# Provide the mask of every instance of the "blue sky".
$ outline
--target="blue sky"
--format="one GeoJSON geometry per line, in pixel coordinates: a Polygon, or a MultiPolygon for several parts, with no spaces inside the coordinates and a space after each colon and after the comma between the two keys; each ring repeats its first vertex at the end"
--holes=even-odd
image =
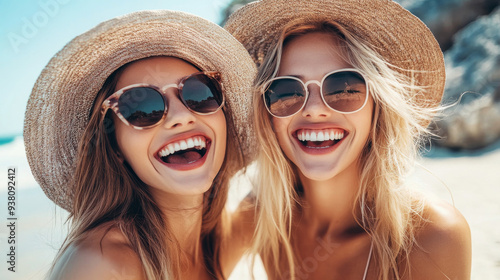
{"type": "Polygon", "coordinates": [[[180,0],[176,1],[166,0],[144,0],[140,1],[112,0],[99,1],[95,0],[0,0],[0,79],[2,86],[0,92],[0,137],[19,135],[22,131],[25,108],[32,88],[41,71],[53,55],[62,48],[65,44],[78,35],[90,29],[105,20],[135,11],[153,9],[168,9],[188,12],[218,23],[222,21],[222,12],[231,0],[180,0]]]}

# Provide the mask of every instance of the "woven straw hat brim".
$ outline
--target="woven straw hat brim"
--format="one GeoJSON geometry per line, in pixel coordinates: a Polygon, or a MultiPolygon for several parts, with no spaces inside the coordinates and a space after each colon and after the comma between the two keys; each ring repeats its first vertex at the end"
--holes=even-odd
{"type": "MultiPolygon", "coordinates": [[[[253,142],[247,140],[253,133],[248,123],[249,109],[252,97],[248,94],[255,74],[255,65],[243,46],[221,27],[209,21],[193,15],[175,11],[160,10],[137,12],[106,21],[71,41],[53,57],[44,69],[35,84],[27,105],[24,127],[24,137],[26,153],[33,175],[49,198],[63,208],[71,212],[73,197],[72,187],[68,185],[75,171],[78,145],[89,119],[89,114],[96,95],[109,75],[121,66],[129,62],[152,56],[174,56],[192,63],[204,71],[220,71],[227,102],[231,106],[238,135],[244,143],[253,142]]],[[[252,147],[243,147],[245,156],[250,155],[252,147]]]]}
{"type": "Polygon", "coordinates": [[[415,101],[425,107],[435,107],[440,103],[444,89],[445,81],[445,70],[443,54],[436,39],[426,25],[415,16],[395,2],[388,0],[264,0],[247,4],[233,13],[226,22],[225,28],[246,47],[255,62],[259,66],[264,56],[279,38],[285,26],[295,22],[313,22],[326,20],[335,22],[351,33],[363,38],[385,59],[391,64],[395,66],[397,71],[405,75],[414,75],[417,84],[426,90],[425,95],[416,96],[415,101]],[[412,72],[407,70],[416,70],[412,72]]]}

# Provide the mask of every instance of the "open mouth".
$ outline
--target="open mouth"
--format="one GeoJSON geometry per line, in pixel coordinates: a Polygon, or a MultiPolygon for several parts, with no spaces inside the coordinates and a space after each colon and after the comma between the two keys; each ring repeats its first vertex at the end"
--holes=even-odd
{"type": "Polygon", "coordinates": [[[334,146],[342,140],[346,134],[345,130],[333,129],[314,130],[306,129],[301,129],[296,132],[296,137],[303,146],[307,148],[314,149],[326,149],[334,146]]]}
{"type": "Polygon", "coordinates": [[[207,151],[207,145],[209,144],[209,140],[202,136],[196,136],[170,143],[162,148],[157,154],[158,158],[162,161],[167,164],[171,164],[182,165],[191,164],[196,162],[204,157],[207,151]]]}

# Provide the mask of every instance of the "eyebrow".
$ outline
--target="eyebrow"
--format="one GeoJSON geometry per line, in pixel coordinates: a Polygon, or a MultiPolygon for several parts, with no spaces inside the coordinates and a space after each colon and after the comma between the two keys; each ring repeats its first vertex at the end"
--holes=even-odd
{"type": "Polygon", "coordinates": [[[282,77],[284,76],[293,77],[303,80],[304,78],[304,76],[302,75],[298,75],[289,74],[285,75],[280,75],[275,77],[282,77]]]}
{"type": "MultiPolygon", "coordinates": [[[[286,74],[288,75],[284,75],[276,76],[277,77],[281,77],[285,76],[294,77],[299,79],[303,81],[305,81],[305,77],[304,75],[296,74],[286,74]]],[[[327,74],[331,72],[327,72],[323,74],[322,73],[322,78],[327,74]]],[[[321,81],[320,79],[319,81],[321,81]]]]}

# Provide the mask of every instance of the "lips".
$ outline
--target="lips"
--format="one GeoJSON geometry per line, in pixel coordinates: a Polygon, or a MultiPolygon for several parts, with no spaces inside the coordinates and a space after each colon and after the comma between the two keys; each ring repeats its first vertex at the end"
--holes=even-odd
{"type": "Polygon", "coordinates": [[[196,168],[202,165],[205,161],[207,152],[210,148],[211,140],[202,135],[193,136],[176,140],[168,143],[158,150],[159,151],[155,154],[155,158],[168,167],[176,169],[185,170],[196,168]]]}
{"type": "Polygon", "coordinates": [[[293,133],[294,136],[298,141],[302,149],[309,153],[326,152],[330,152],[331,148],[334,148],[347,135],[347,131],[337,128],[329,128],[325,129],[299,129],[293,133]]]}

